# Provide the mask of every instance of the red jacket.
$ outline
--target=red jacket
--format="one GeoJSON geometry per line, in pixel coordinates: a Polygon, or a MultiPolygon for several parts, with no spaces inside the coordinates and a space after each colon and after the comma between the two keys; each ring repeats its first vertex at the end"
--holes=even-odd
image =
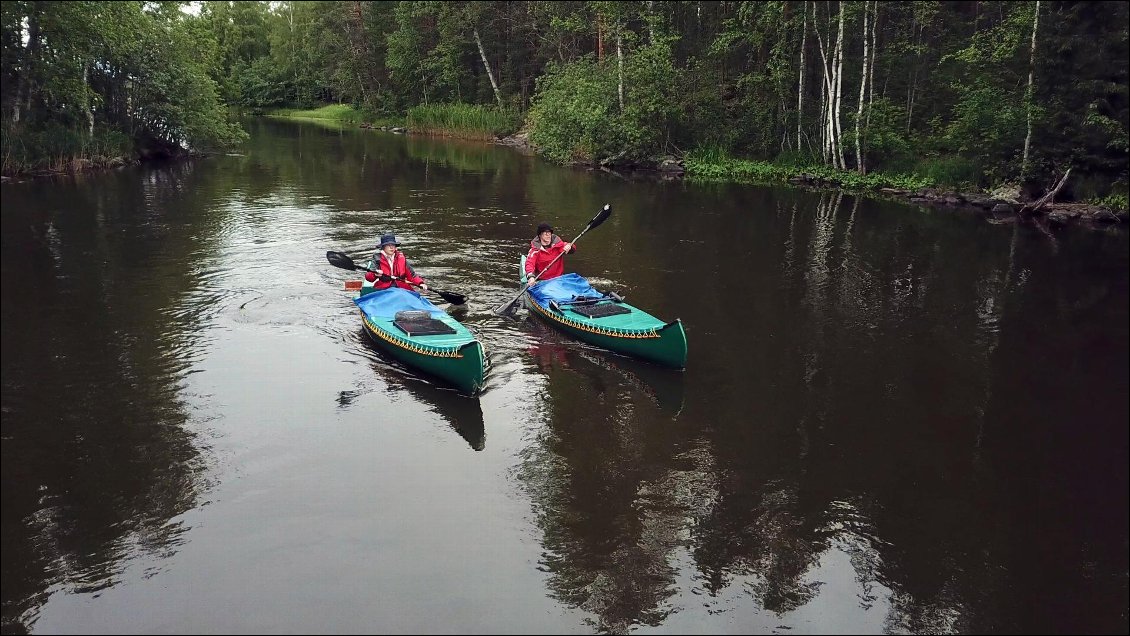
{"type": "MultiPolygon", "coordinates": [[[[395,281],[396,286],[410,290],[415,288],[408,281],[417,285],[424,283],[424,279],[418,276],[407,262],[402,252],[396,251],[393,266],[390,272],[388,259],[382,253],[378,253],[375,260],[376,268],[381,274],[396,277],[405,277],[406,281],[395,281]]],[[[383,281],[379,278],[374,284],[374,289],[380,290],[387,289],[393,285],[394,281],[383,281]]]]}
{"type": "MultiPolygon", "coordinates": [[[[531,277],[536,274],[540,274],[538,280],[546,280],[560,276],[564,273],[564,267],[563,258],[557,260],[546,272],[546,267],[563,251],[566,244],[555,233],[551,239],[549,248],[543,247],[537,236],[531,242],[529,251],[526,258],[525,269],[527,277],[531,277]]],[[[569,254],[575,252],[577,248],[572,244],[569,254]]]]}

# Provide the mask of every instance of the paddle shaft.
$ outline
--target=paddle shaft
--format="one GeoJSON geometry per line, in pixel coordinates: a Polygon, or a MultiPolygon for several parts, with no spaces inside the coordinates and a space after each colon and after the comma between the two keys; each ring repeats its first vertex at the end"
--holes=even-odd
{"type": "MultiPolygon", "coordinates": [[[[464,295],[452,292],[429,288],[426,291],[431,291],[439,295],[446,300],[454,304],[459,305],[464,304],[466,300],[464,295]]],[[[402,281],[419,288],[420,285],[412,282],[403,277],[398,277],[386,275],[358,266],[358,268],[377,274],[378,278],[383,281],[393,282],[398,281],[402,281]]]]}
{"type": "MultiPolygon", "coordinates": [[[[403,277],[396,277],[383,274],[382,272],[373,270],[357,264],[347,255],[342,252],[327,252],[327,258],[332,265],[346,269],[355,270],[360,270],[375,274],[382,279],[390,281],[403,281],[416,287],[420,287],[420,285],[407,280],[403,277]]],[[[466,297],[458,293],[435,289],[429,287],[427,291],[431,291],[439,295],[447,301],[457,305],[463,305],[466,301],[466,297]]]]}

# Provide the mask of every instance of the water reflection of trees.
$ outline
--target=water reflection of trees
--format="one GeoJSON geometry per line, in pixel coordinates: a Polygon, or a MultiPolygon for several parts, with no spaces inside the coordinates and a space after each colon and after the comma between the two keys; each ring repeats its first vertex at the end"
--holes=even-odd
{"type": "Polygon", "coordinates": [[[104,176],[98,182],[61,180],[37,182],[3,189],[3,495],[3,628],[6,634],[31,630],[38,610],[55,588],[86,593],[112,585],[131,559],[142,554],[165,556],[175,551],[184,529],[174,518],[195,506],[205,485],[206,460],[179,395],[205,313],[194,299],[193,254],[207,247],[219,226],[209,215],[208,192],[198,192],[193,163],[181,163],[154,170],[126,170],[104,176]]]}
{"type": "MultiPolygon", "coordinates": [[[[523,467],[543,532],[552,594],[592,613],[597,630],[616,633],[663,622],[679,601],[677,555],[689,549],[707,595],[719,595],[740,579],[753,604],[784,618],[820,597],[823,562],[832,554],[845,554],[854,573],[858,612],[881,612],[883,629],[899,632],[1015,631],[1125,628],[1116,596],[1125,590],[1125,503],[1125,404],[1085,389],[1105,371],[1112,385],[1126,387],[1125,271],[1080,281],[1049,258],[1045,242],[975,220],[914,213],[903,207],[839,195],[719,188],[719,213],[679,190],[641,187],[642,196],[617,210],[627,228],[586,263],[586,274],[633,282],[648,279],[634,299],[657,315],[684,317],[691,345],[686,406],[676,423],[659,422],[634,393],[599,375],[545,365],[549,398],[538,418],[546,427],[523,467]],[[1081,414],[1097,427],[1083,435],[1067,425],[1081,414]],[[1113,493],[1093,494],[1098,483],[1118,484],[1113,493]],[[1087,593],[1064,591],[1056,581],[1069,581],[1087,593]],[[1101,348],[1094,334],[1117,334],[1101,348]],[[1083,557],[1071,542],[1088,537],[1083,557]],[[1065,370],[1054,380],[1044,375],[1051,368],[1065,370]],[[684,248],[687,260],[670,262],[684,248]],[[1052,567],[1038,555],[1055,555],[1052,567]]],[[[1114,264],[1125,239],[1099,240],[1114,264]]]]}
{"type": "Polygon", "coordinates": [[[660,625],[671,610],[665,603],[674,592],[674,569],[667,561],[669,553],[680,544],[679,510],[669,504],[670,477],[653,458],[667,455],[678,434],[671,421],[671,413],[638,389],[638,378],[616,369],[614,361],[603,365],[550,341],[531,352],[547,377],[548,399],[538,404],[547,427],[522,464],[520,475],[534,498],[545,550],[541,565],[549,573],[551,594],[563,602],[593,613],[592,625],[601,632],[624,633],[636,624],[660,625]]]}

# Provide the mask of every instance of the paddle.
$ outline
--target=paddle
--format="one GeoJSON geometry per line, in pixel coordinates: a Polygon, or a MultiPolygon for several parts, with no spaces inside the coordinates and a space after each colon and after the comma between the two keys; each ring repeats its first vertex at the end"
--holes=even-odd
{"type": "MultiPolygon", "coordinates": [[[[498,315],[505,314],[522,296],[531,285],[537,282],[538,275],[535,275],[527,280],[522,286],[517,295],[509,301],[494,309],[494,313],[498,315]]],[[[610,216],[612,211],[610,204],[606,204],[598,214],[587,224],[585,228],[571,243],[575,243],[588,231],[600,225],[610,216]]],[[[547,265],[543,272],[547,270],[559,259],[566,253],[562,251],[547,265]]]]}
{"type": "MultiPolygon", "coordinates": [[[[326,254],[327,259],[333,266],[352,271],[359,270],[370,272],[377,275],[381,280],[386,282],[395,280],[404,281],[416,287],[420,286],[401,277],[392,277],[376,271],[357,265],[348,255],[341,252],[329,251],[326,254]]],[[[466,298],[463,294],[435,289],[429,289],[428,291],[434,292],[447,301],[456,305],[461,305],[466,302],[466,298]]]]}

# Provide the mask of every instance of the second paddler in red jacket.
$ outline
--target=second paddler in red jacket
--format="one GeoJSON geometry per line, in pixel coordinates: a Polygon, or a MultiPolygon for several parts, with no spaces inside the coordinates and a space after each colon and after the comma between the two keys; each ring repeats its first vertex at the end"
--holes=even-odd
{"type": "Polygon", "coordinates": [[[552,225],[542,222],[537,228],[537,234],[531,242],[529,251],[526,258],[525,271],[528,278],[538,275],[538,281],[551,279],[564,274],[564,267],[563,258],[559,258],[550,266],[551,262],[561,254],[575,253],[576,247],[572,243],[564,242],[555,234],[552,225]]]}
{"type": "Polygon", "coordinates": [[[394,285],[407,290],[414,290],[413,283],[426,292],[428,288],[423,278],[417,275],[407,261],[404,255],[398,248],[401,244],[391,232],[381,236],[377,252],[374,256],[374,269],[380,271],[382,275],[400,279],[395,281],[379,279],[372,271],[365,274],[366,279],[374,283],[373,287],[377,290],[387,289],[394,285]]]}

